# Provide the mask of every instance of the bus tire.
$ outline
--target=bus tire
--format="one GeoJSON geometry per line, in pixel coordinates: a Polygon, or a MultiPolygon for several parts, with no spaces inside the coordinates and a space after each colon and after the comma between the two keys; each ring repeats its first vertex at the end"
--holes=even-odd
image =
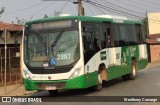
{"type": "Polygon", "coordinates": [[[131,69],[131,74],[129,75],[129,79],[134,80],[136,77],[137,73],[136,62],[134,62],[133,64],[132,62],[131,69]]]}
{"type": "Polygon", "coordinates": [[[56,90],[48,90],[48,91],[52,97],[53,96],[54,96],[58,94],[58,89],[56,90]]]}

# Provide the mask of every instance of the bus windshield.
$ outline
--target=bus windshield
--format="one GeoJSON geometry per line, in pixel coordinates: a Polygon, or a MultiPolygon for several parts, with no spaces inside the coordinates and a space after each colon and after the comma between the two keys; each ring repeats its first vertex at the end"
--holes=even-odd
{"type": "Polygon", "coordinates": [[[27,65],[30,67],[55,67],[71,65],[79,59],[80,55],[79,43],[78,32],[77,30],[62,30],[60,31],[53,31],[49,32],[45,31],[40,31],[40,33],[36,32],[31,32],[26,34],[24,40],[24,57],[26,65],[27,65]]]}

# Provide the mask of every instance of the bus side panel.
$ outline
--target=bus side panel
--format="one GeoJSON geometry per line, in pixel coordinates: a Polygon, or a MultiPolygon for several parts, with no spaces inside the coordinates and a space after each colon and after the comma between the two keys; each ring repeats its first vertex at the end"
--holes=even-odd
{"type": "Polygon", "coordinates": [[[119,77],[123,75],[131,73],[130,72],[130,65],[118,66],[119,65],[116,66],[112,66],[108,68],[108,72],[109,70],[108,75],[108,76],[107,80],[111,80],[115,78],[119,77]]]}
{"type": "Polygon", "coordinates": [[[147,66],[148,62],[148,59],[147,48],[146,44],[141,44],[143,45],[139,45],[139,59],[137,63],[138,69],[139,70],[143,69],[147,66]]]}
{"type": "Polygon", "coordinates": [[[96,70],[95,72],[89,73],[88,72],[85,76],[85,85],[86,89],[88,87],[90,87],[97,84],[98,76],[98,72],[96,70]]]}
{"type": "Polygon", "coordinates": [[[108,76],[107,80],[109,80],[119,77],[123,75],[128,74],[131,72],[130,67],[131,67],[130,63],[131,65],[130,61],[131,57],[130,56],[130,50],[128,46],[123,46],[125,47],[119,47],[115,48],[116,53],[115,54],[114,56],[117,58],[115,58],[116,60],[116,64],[112,64],[108,65],[107,71],[108,75],[106,76],[108,76]]]}
{"type": "Polygon", "coordinates": [[[86,87],[85,84],[85,75],[82,75],[73,79],[70,79],[66,81],[67,83],[65,87],[63,88],[68,89],[76,89],[85,88],[86,87]]]}
{"type": "Polygon", "coordinates": [[[99,70],[98,69],[98,68],[100,64],[104,63],[106,67],[106,69],[107,81],[127,74],[131,73],[131,70],[132,58],[134,58],[136,59],[138,68],[144,68],[147,64],[146,59],[144,60],[139,60],[140,54],[140,50],[138,45],[134,45],[132,46],[127,46],[112,48],[107,48],[100,51],[92,57],[88,63],[87,63],[85,67],[86,83],[86,87],[88,87],[96,84],[97,76],[98,75],[94,72],[99,70]]]}
{"type": "Polygon", "coordinates": [[[147,65],[148,64],[148,60],[146,59],[142,59],[138,61],[137,64],[138,68],[136,69],[140,70],[144,69],[147,65]]]}

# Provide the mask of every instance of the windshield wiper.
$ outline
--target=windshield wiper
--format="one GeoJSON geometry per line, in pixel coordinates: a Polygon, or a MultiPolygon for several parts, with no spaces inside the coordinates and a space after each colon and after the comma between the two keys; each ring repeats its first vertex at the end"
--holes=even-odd
{"type": "Polygon", "coordinates": [[[35,32],[32,34],[35,34],[40,41],[42,42],[45,47],[46,47],[47,43],[46,45],[46,40],[45,42],[43,38],[39,33],[35,32]]]}
{"type": "Polygon", "coordinates": [[[53,48],[57,43],[61,37],[64,32],[64,30],[60,31],[54,41],[52,42],[51,47],[53,48]]]}
{"type": "Polygon", "coordinates": [[[38,32],[33,32],[33,35],[34,33],[37,37],[43,44],[45,48],[45,53],[47,57],[48,53],[48,52],[46,40],[45,42],[44,39],[38,32]]]}

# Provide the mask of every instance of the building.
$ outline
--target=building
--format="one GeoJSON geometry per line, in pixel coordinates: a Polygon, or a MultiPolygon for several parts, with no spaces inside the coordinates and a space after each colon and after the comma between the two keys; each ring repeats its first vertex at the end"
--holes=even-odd
{"type": "Polygon", "coordinates": [[[149,30],[149,34],[155,34],[160,33],[160,13],[149,13],[148,16],[148,20],[149,30]]]}
{"type": "Polygon", "coordinates": [[[148,53],[149,57],[149,61],[152,62],[156,62],[160,61],[160,13],[149,13],[148,16],[149,35],[147,37],[147,41],[149,48],[148,52],[149,54],[148,53]]]}
{"type": "Polygon", "coordinates": [[[23,26],[21,25],[5,23],[0,23],[0,86],[4,85],[4,79],[5,63],[5,47],[4,49],[5,45],[5,30],[8,30],[6,31],[7,35],[7,69],[6,73],[7,77],[7,84],[13,84],[19,82],[21,82],[20,64],[20,47],[22,35],[23,26]],[[15,43],[16,41],[16,45],[15,43]]]}
{"type": "Polygon", "coordinates": [[[148,50],[149,60],[151,62],[160,62],[160,33],[158,34],[159,33],[155,34],[151,34],[147,36],[147,42],[149,45],[150,50],[148,50]]]}

